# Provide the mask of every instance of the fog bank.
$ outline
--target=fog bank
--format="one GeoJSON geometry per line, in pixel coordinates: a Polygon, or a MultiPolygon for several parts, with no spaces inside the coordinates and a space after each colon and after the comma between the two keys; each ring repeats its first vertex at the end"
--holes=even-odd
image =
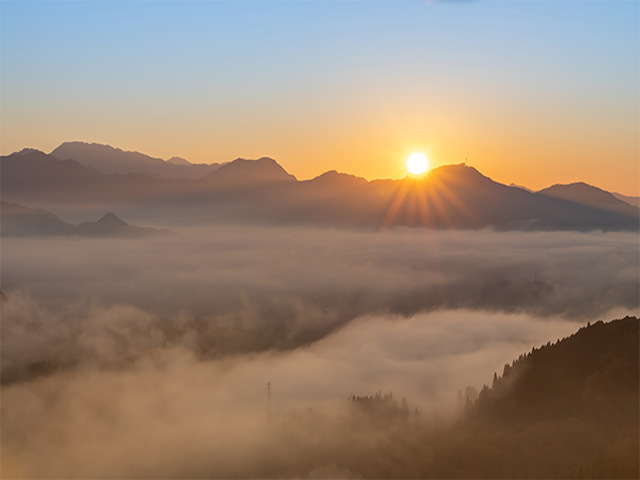
{"type": "Polygon", "coordinates": [[[2,380],[2,463],[4,476],[65,478],[332,477],[352,476],[353,472],[340,470],[330,459],[365,458],[371,447],[384,448],[390,437],[367,423],[357,423],[346,398],[390,392],[421,412],[420,422],[435,431],[452,417],[457,391],[471,385],[478,390],[518,354],[576,331],[585,322],[639,313],[638,235],[617,233],[516,233],[396,230],[375,233],[294,228],[218,227],[178,231],[175,236],[150,239],[7,238],[2,240],[2,380]],[[272,382],[270,417],[265,386],[272,382]]]}
{"type": "Polygon", "coordinates": [[[319,449],[332,455],[353,455],[387,439],[367,423],[354,429],[346,397],[392,391],[396,398],[407,397],[411,410],[419,408],[422,425],[447,421],[455,404],[456,392],[470,384],[479,389],[506,362],[530,348],[573,332],[577,324],[557,319],[542,321],[523,315],[502,315],[457,311],[420,314],[410,318],[362,317],[313,345],[291,351],[229,356],[218,360],[199,361],[188,349],[176,346],[147,348],[136,360],[114,369],[101,369],[89,359],[70,369],[3,387],[2,407],[3,469],[28,478],[123,478],[268,477],[273,471],[283,474],[333,476],[349,476],[348,472],[335,472],[331,463],[314,465],[319,449]],[[266,381],[272,381],[271,417],[268,413],[266,381]]]}

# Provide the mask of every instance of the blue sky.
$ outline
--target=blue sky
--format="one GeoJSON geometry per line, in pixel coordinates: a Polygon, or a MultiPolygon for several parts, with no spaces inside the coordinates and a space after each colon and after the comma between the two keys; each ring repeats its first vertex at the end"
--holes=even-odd
{"type": "MultiPolygon", "coordinates": [[[[637,147],[630,145],[638,129],[639,41],[639,3],[635,1],[234,1],[1,1],[2,154],[28,144],[48,151],[65,140],[99,141],[164,157],[180,155],[195,161],[225,161],[238,156],[272,155],[302,178],[334,167],[371,177],[400,175],[392,159],[413,147],[426,148],[444,164],[468,154],[489,167],[521,151],[523,167],[559,160],[551,154],[538,153],[527,165],[525,150],[537,150],[536,138],[555,146],[560,128],[569,143],[587,137],[591,143],[572,152],[584,162],[562,164],[560,175],[598,162],[605,152],[614,152],[620,165],[637,177],[637,147]],[[506,151],[498,147],[502,135],[519,140],[506,151]],[[488,129],[480,140],[478,130],[488,129]],[[512,121],[523,125],[517,132],[512,121]],[[595,158],[584,157],[591,150],[595,158]]],[[[563,158],[573,153],[565,148],[563,158]]]]}

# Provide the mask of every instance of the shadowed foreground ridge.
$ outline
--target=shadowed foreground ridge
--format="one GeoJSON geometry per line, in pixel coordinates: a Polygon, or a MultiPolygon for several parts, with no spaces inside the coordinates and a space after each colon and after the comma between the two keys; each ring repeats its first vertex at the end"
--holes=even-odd
{"type": "MultiPolygon", "coordinates": [[[[549,343],[505,365],[502,377],[495,376],[492,387],[484,386],[475,405],[452,432],[466,443],[467,472],[490,477],[583,478],[638,478],[639,470],[639,323],[637,318],[627,317],[610,323],[597,322],[554,344],[549,343]]],[[[449,453],[457,449],[456,443],[449,443],[449,453]]],[[[466,475],[464,466],[460,475],[466,475]]]]}
{"type": "MultiPolygon", "coordinates": [[[[357,433],[348,433],[345,441],[327,441],[323,448],[318,448],[308,460],[310,464],[335,464],[335,472],[358,478],[638,478],[639,460],[638,377],[639,373],[638,318],[628,317],[607,323],[599,322],[581,329],[576,333],[553,344],[549,343],[507,364],[502,377],[495,376],[492,388],[485,385],[474,406],[469,400],[461,418],[449,429],[421,421],[419,412],[410,408],[404,398],[399,404],[391,394],[349,398],[353,407],[348,432],[368,432],[366,438],[385,438],[367,447],[366,442],[349,442],[357,437],[357,433]]],[[[272,475],[283,474],[282,470],[273,465],[272,475]]],[[[312,428],[314,415],[309,415],[307,428],[312,428]]]]}
{"type": "Polygon", "coordinates": [[[597,322],[560,341],[537,348],[505,367],[505,374],[483,389],[475,406],[469,400],[460,418],[451,428],[424,417],[404,399],[398,402],[391,393],[348,397],[349,414],[339,427],[333,425],[321,414],[312,410],[293,416],[288,422],[279,419],[273,423],[276,441],[284,444],[295,443],[295,461],[278,457],[276,445],[270,445],[257,469],[246,476],[275,477],[307,477],[310,473],[317,478],[638,478],[639,468],[638,373],[639,369],[638,318],[627,317],[610,323],[597,322]]]}

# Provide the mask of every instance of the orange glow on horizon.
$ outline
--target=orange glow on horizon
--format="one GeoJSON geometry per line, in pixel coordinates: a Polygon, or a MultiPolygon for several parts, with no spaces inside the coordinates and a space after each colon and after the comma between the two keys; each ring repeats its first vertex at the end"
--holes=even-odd
{"type": "Polygon", "coordinates": [[[75,140],[100,143],[165,159],[178,156],[195,163],[224,163],[239,157],[249,158],[271,157],[300,180],[311,179],[331,169],[372,180],[390,178],[395,179],[404,178],[407,173],[405,160],[412,151],[429,151],[430,169],[445,165],[465,162],[497,182],[508,185],[512,183],[537,190],[559,183],[585,182],[607,190],[633,196],[640,195],[640,148],[635,135],[622,130],[610,139],[594,133],[581,135],[578,140],[560,130],[545,134],[540,124],[513,126],[496,125],[497,120],[486,117],[484,127],[469,119],[455,124],[442,117],[436,127],[411,116],[402,124],[373,118],[374,112],[364,112],[372,116],[365,121],[348,115],[349,128],[341,121],[328,125],[319,120],[313,133],[305,125],[290,125],[283,119],[280,126],[262,130],[250,129],[242,135],[238,133],[241,129],[231,121],[229,127],[221,127],[215,139],[210,138],[210,124],[200,123],[185,131],[174,125],[160,125],[138,119],[143,128],[133,129],[123,123],[113,124],[106,118],[95,127],[88,123],[53,124],[39,125],[40,118],[31,119],[27,129],[18,122],[8,125],[2,132],[2,154],[6,155],[26,147],[36,148],[48,153],[64,142],[75,140]],[[603,159],[610,159],[615,168],[608,168],[603,159]]]}

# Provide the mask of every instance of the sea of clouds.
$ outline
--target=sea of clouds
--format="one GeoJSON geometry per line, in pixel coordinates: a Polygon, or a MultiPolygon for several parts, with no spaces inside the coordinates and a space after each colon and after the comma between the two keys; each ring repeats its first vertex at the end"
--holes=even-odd
{"type": "Polygon", "coordinates": [[[310,476],[351,476],[326,460],[350,450],[345,446],[381,441],[373,432],[345,428],[347,397],[392,391],[420,410],[423,421],[450,420],[457,391],[471,385],[478,389],[520,353],[570,334],[588,321],[639,314],[639,254],[636,234],[400,230],[372,232],[300,228],[214,227],[179,230],[173,236],[150,239],[7,238],[2,240],[2,390],[2,471],[23,477],[132,478],[310,476]],[[270,416],[266,390],[268,380],[272,384],[270,416]]]}

